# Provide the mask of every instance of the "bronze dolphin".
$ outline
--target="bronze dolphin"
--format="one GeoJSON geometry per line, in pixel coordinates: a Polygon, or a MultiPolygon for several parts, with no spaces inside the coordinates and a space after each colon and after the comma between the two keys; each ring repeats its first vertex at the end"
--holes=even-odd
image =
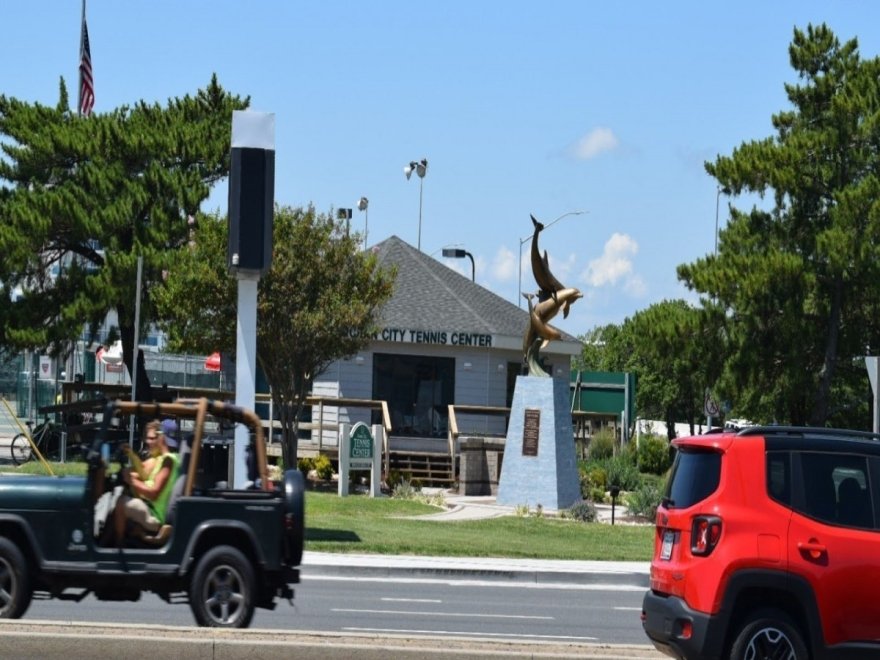
{"type": "Polygon", "coordinates": [[[550,340],[561,340],[561,332],[549,323],[562,308],[566,314],[570,305],[584,295],[576,288],[562,288],[556,292],[556,297],[541,301],[535,306],[532,301],[533,294],[523,294],[528,302],[530,321],[524,339],[523,349],[528,361],[537,360],[537,353],[540,348],[546,347],[550,340]]]}
{"type": "MultiPolygon", "coordinates": [[[[531,263],[534,276],[539,288],[538,296],[540,301],[544,301],[548,298],[556,298],[556,293],[565,287],[554,277],[549,268],[549,261],[546,249],[542,258],[538,245],[538,235],[544,229],[544,225],[537,220],[534,215],[529,214],[534,226],[534,230],[531,248],[531,263]]],[[[568,311],[567,307],[563,315],[567,316],[568,311]]]]}

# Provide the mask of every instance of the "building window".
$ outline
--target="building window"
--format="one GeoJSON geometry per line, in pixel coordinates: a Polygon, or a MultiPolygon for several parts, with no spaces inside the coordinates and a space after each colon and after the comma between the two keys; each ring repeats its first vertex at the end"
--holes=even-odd
{"type": "MultiPolygon", "coordinates": [[[[455,359],[451,358],[384,354],[373,354],[373,398],[387,401],[392,427],[392,435],[424,437],[443,437],[447,436],[448,416],[448,405],[454,402],[455,378],[455,359]]],[[[374,423],[379,423],[378,419],[373,419],[374,423]]]]}

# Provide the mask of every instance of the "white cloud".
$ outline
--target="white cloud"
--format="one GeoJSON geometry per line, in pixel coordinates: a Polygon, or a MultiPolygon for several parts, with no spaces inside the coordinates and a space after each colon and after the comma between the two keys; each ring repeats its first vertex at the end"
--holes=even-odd
{"type": "Polygon", "coordinates": [[[516,278],[517,274],[517,255],[504,246],[501,246],[492,260],[491,269],[492,276],[496,281],[505,282],[516,278]]]}
{"type": "Polygon", "coordinates": [[[573,154],[577,159],[584,160],[588,160],[597,156],[603,152],[613,150],[619,145],[619,141],[610,128],[601,127],[597,127],[577,141],[573,148],[573,154]]]}
{"type": "Polygon", "coordinates": [[[620,280],[624,280],[624,284],[627,289],[639,290],[640,282],[643,289],[645,283],[637,276],[633,274],[633,264],[632,259],[638,252],[638,245],[629,235],[614,233],[604,246],[603,254],[589,263],[587,270],[582,274],[582,279],[595,287],[617,284],[620,280]]]}

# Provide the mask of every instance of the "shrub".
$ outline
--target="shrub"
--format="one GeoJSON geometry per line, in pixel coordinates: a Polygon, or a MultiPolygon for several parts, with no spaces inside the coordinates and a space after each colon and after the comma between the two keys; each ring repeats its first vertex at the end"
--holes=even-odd
{"type": "Polygon", "coordinates": [[[582,500],[575,503],[564,513],[565,517],[577,520],[583,522],[595,522],[597,519],[597,511],[595,506],[591,501],[582,500]]]}
{"type": "Polygon", "coordinates": [[[626,505],[630,514],[649,519],[655,519],[657,508],[661,500],[662,494],[657,481],[647,480],[635,490],[626,496],[626,505]]]}
{"type": "Polygon", "coordinates": [[[605,469],[607,473],[607,486],[617,485],[621,490],[630,491],[635,490],[641,483],[640,475],[637,467],[631,463],[623,456],[608,458],[604,463],[605,469]]]}
{"type": "Polygon", "coordinates": [[[401,480],[393,487],[392,496],[393,498],[404,499],[414,499],[419,490],[406,480],[401,480]]]}
{"type": "Polygon", "coordinates": [[[649,435],[641,438],[639,443],[637,460],[638,462],[638,467],[641,472],[659,475],[664,474],[671,464],[670,458],[669,445],[665,439],[658,436],[649,435]]]}
{"type": "Polygon", "coordinates": [[[584,466],[580,471],[580,491],[582,499],[587,499],[598,502],[604,498],[604,492],[606,488],[607,477],[605,469],[594,464],[589,466],[584,466]]]}
{"type": "Polygon", "coordinates": [[[331,479],[334,471],[333,466],[329,458],[325,455],[319,455],[314,460],[314,467],[319,479],[327,481],[331,479]]]}
{"type": "Polygon", "coordinates": [[[589,447],[589,456],[591,460],[600,461],[611,457],[614,453],[615,437],[613,431],[607,429],[603,429],[593,435],[589,447]]]}
{"type": "Polygon", "coordinates": [[[388,487],[393,490],[397,485],[405,481],[410,482],[412,481],[410,473],[404,473],[396,469],[389,471],[386,481],[388,487]]]}
{"type": "Polygon", "coordinates": [[[297,460],[297,468],[303,475],[307,480],[308,475],[311,470],[315,469],[315,460],[311,457],[302,457],[297,460]]]}

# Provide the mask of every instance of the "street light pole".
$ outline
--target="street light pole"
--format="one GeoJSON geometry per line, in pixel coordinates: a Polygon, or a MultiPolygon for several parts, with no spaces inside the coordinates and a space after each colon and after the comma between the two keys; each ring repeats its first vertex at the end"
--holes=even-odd
{"type": "Polygon", "coordinates": [[[472,254],[464,249],[454,248],[443,248],[442,252],[442,256],[446,258],[464,258],[466,257],[470,259],[472,266],[472,281],[475,281],[475,262],[472,254]]]}
{"type": "Polygon", "coordinates": [[[357,206],[359,210],[365,212],[365,219],[364,242],[364,251],[367,247],[368,221],[368,207],[369,201],[367,197],[363,196],[359,200],[357,206]]]}
{"type": "MultiPolygon", "coordinates": [[[[522,268],[522,248],[525,242],[532,238],[534,234],[530,234],[525,237],[519,239],[518,279],[518,293],[517,298],[518,306],[522,308],[522,292],[521,288],[522,268]]],[[[571,211],[563,214],[544,226],[544,231],[562,219],[568,216],[585,214],[590,212],[579,210],[577,211],[571,211]]]]}
{"type": "Polygon", "coordinates": [[[411,161],[404,169],[405,177],[409,180],[414,170],[417,174],[420,181],[419,223],[418,228],[418,242],[417,246],[420,252],[421,231],[422,221],[423,187],[423,181],[427,171],[428,163],[427,157],[419,161],[411,161]]]}

